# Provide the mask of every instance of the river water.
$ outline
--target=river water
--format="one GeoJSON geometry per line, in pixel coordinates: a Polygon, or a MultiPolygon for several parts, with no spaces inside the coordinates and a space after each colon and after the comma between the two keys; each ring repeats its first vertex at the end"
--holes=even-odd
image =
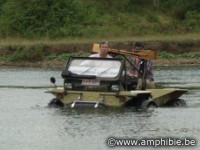
{"type": "Polygon", "coordinates": [[[64,110],[56,108],[46,108],[48,101],[54,97],[52,95],[45,93],[51,85],[48,79],[52,76],[57,77],[57,84],[62,86],[62,80],[60,76],[61,69],[48,69],[26,68],[1,68],[0,71],[0,150],[67,150],[71,149],[75,150],[83,149],[81,150],[90,149],[94,150],[111,149],[154,149],[154,146],[136,147],[118,147],[110,148],[107,144],[107,139],[113,137],[122,139],[125,138],[133,139],[152,138],[175,138],[182,139],[186,138],[195,139],[197,143],[196,146],[190,147],[184,147],[170,146],[160,147],[157,149],[178,149],[195,149],[199,150],[200,132],[200,70],[198,66],[191,67],[160,67],[155,69],[155,76],[156,82],[166,87],[177,87],[190,89],[191,90],[180,98],[187,100],[187,107],[179,108],[158,108],[150,113],[133,112],[130,110],[71,110],[64,110]]]}

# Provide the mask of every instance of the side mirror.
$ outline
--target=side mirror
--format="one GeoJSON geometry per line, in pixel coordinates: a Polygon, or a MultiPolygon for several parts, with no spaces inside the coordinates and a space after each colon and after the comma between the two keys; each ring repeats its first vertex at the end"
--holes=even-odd
{"type": "Polygon", "coordinates": [[[57,85],[54,83],[56,83],[56,79],[53,77],[50,78],[51,83],[55,85],[55,88],[57,88],[57,85]]]}
{"type": "Polygon", "coordinates": [[[51,83],[55,84],[56,80],[54,77],[51,77],[50,80],[51,83]]]}

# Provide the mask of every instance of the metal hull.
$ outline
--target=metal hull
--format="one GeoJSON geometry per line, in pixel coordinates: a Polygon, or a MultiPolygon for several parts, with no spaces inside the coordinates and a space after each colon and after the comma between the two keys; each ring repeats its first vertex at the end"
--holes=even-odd
{"type": "Polygon", "coordinates": [[[151,92],[152,96],[152,101],[154,101],[155,102],[157,106],[162,107],[160,106],[165,106],[169,101],[173,101],[172,102],[176,100],[182,95],[188,91],[189,90],[183,89],[167,88],[163,88],[165,89],[146,89],[151,92]]]}
{"type": "Polygon", "coordinates": [[[165,106],[169,101],[172,101],[177,99],[183,94],[187,92],[187,90],[181,89],[173,89],[169,88],[163,89],[148,89],[145,91],[124,91],[116,93],[112,92],[98,92],[78,91],[68,91],[64,93],[64,89],[62,88],[58,88],[48,92],[50,92],[55,95],[57,99],[59,99],[64,105],[72,107],[81,106],[81,105],[85,106],[90,105],[88,106],[96,108],[102,105],[108,107],[118,107],[118,108],[126,106],[126,104],[132,102],[136,101],[141,101],[141,103],[139,102],[139,106],[144,101],[144,97],[150,97],[147,95],[151,94],[151,99],[148,99],[149,101],[159,107],[165,106]]]}

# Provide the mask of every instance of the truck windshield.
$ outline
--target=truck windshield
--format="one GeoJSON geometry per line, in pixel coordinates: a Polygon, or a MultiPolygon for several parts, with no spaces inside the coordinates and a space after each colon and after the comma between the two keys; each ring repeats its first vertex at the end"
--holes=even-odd
{"type": "Polygon", "coordinates": [[[70,64],[68,68],[68,72],[69,71],[76,74],[81,75],[95,75],[96,77],[109,78],[113,78],[117,77],[120,71],[120,70],[122,63],[118,60],[110,60],[92,59],[84,60],[86,59],[73,59],[70,64]]]}

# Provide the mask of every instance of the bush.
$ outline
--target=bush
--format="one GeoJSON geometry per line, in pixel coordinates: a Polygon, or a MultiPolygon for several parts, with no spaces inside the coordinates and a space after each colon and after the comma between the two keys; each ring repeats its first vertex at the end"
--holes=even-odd
{"type": "Polygon", "coordinates": [[[0,56],[0,61],[6,61],[7,60],[5,56],[0,56]]]}
{"type": "Polygon", "coordinates": [[[6,60],[13,62],[27,61],[34,62],[43,60],[45,55],[43,51],[43,46],[39,45],[35,45],[37,46],[30,48],[32,47],[27,47],[29,48],[21,50],[17,50],[6,60]]]}
{"type": "Polygon", "coordinates": [[[37,0],[28,0],[30,1],[24,0],[8,0],[5,4],[2,9],[2,20],[1,18],[2,26],[5,30],[4,34],[11,36],[23,36],[25,37],[50,36],[52,37],[61,35],[59,34],[63,34],[66,36],[71,36],[76,35],[77,30],[73,29],[76,28],[76,24],[78,24],[80,20],[80,16],[76,7],[73,1],[74,0],[43,0],[45,1],[37,0]],[[62,30],[63,27],[68,30],[62,30]]]}
{"type": "Polygon", "coordinates": [[[186,13],[186,17],[185,24],[189,27],[195,28],[200,26],[200,13],[198,11],[194,10],[195,11],[189,11],[186,13]]]}
{"type": "Polygon", "coordinates": [[[0,0],[0,37],[13,37],[36,38],[45,37],[50,38],[73,37],[103,37],[124,36],[128,36],[161,33],[159,32],[170,33],[176,32],[183,33],[188,32],[188,28],[192,27],[196,31],[200,31],[199,19],[200,7],[200,0],[194,0],[190,1],[186,0],[156,0],[156,10],[155,7],[154,1],[140,0],[122,0],[124,1],[117,0],[113,1],[113,0],[59,0],[0,0]],[[166,24],[159,18],[161,15],[166,16],[170,23],[166,24]]]}
{"type": "Polygon", "coordinates": [[[163,51],[162,50],[159,54],[158,58],[162,59],[166,59],[179,58],[192,58],[199,59],[200,57],[200,53],[187,53],[177,54],[177,55],[163,51]]]}
{"type": "Polygon", "coordinates": [[[175,55],[174,54],[163,51],[160,52],[158,57],[161,59],[171,59],[175,57],[175,55]]]}
{"type": "Polygon", "coordinates": [[[182,53],[184,54],[180,54],[176,57],[185,58],[194,58],[199,59],[200,57],[200,53],[182,53]]]}
{"type": "Polygon", "coordinates": [[[50,60],[63,61],[67,61],[70,57],[74,56],[75,57],[85,57],[89,56],[89,53],[88,52],[80,51],[76,53],[64,53],[57,56],[54,54],[50,55],[46,57],[46,60],[50,60]]]}

